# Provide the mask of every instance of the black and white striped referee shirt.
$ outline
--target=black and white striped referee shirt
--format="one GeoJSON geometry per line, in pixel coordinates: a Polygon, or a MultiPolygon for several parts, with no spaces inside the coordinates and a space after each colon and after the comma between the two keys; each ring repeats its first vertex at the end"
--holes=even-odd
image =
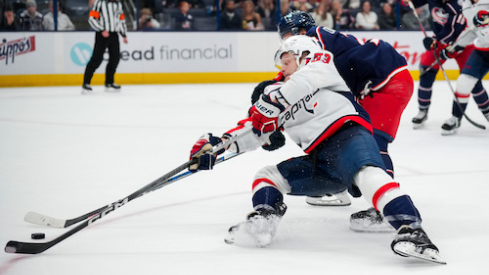
{"type": "Polygon", "coordinates": [[[125,22],[125,18],[121,2],[118,0],[96,0],[90,12],[88,21],[90,25],[95,31],[100,32],[105,30],[109,32],[116,32],[120,33],[124,37],[126,37],[127,27],[125,22]]]}

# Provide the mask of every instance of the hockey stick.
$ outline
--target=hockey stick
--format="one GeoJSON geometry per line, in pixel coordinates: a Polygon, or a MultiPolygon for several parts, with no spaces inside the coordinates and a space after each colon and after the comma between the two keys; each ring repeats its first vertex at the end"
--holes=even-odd
{"type": "MultiPolygon", "coordinates": [[[[433,54],[436,62],[441,70],[444,77],[447,82],[450,89],[454,97],[454,100],[462,112],[462,114],[471,124],[480,129],[485,130],[486,128],[485,126],[477,123],[468,117],[464,110],[463,109],[459,101],[448,77],[445,71],[439,58],[433,50],[433,54]]],[[[410,0],[408,2],[408,4],[412,11],[420,26],[420,28],[426,38],[428,36],[425,30],[413,4],[410,0]]]]}
{"type": "MultiPolygon", "coordinates": [[[[31,211],[25,215],[24,220],[29,223],[38,225],[42,226],[58,228],[66,228],[77,223],[87,219],[100,212],[110,206],[109,204],[98,209],[72,219],[62,219],[50,217],[50,216],[31,211]]],[[[169,184],[177,181],[196,173],[201,170],[197,170],[196,172],[185,171],[170,178],[160,184],[155,186],[151,191],[154,191],[163,187],[169,184]]],[[[220,163],[228,160],[242,153],[231,153],[216,159],[216,165],[220,163]]]]}
{"type": "MultiPolygon", "coordinates": [[[[128,196],[109,205],[99,212],[95,214],[74,228],[52,240],[47,242],[38,243],[34,243],[14,241],[9,241],[5,248],[5,252],[9,253],[30,254],[37,254],[41,253],[97,221],[104,217],[111,212],[121,207],[136,198],[140,197],[165,185],[169,184],[168,180],[193,164],[198,160],[192,159],[183,164],[161,177],[134,192],[128,196]]],[[[250,129],[241,135],[233,137],[227,140],[213,148],[213,152],[216,152],[228,146],[246,134],[251,133],[251,129],[250,129]]]]}

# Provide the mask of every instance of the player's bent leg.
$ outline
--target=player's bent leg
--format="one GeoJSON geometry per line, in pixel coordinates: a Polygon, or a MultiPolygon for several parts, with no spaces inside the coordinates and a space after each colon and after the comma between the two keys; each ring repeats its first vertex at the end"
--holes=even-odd
{"type": "Polygon", "coordinates": [[[465,74],[461,74],[457,80],[457,90],[455,93],[457,100],[454,100],[452,106],[452,117],[446,120],[442,126],[442,135],[450,135],[455,134],[457,129],[461,126],[461,119],[467,107],[471,92],[477,84],[478,79],[472,76],[465,74]]]}
{"type": "MultiPolygon", "coordinates": [[[[435,80],[438,69],[433,68],[424,72],[420,78],[420,82],[418,90],[418,97],[419,111],[417,115],[412,119],[413,127],[415,129],[421,128],[426,120],[428,119],[428,113],[431,102],[432,90],[432,86],[435,80]]],[[[422,71],[426,70],[427,66],[420,66],[421,70],[422,71]]]]}
{"type": "Polygon", "coordinates": [[[445,264],[441,258],[437,247],[431,242],[426,233],[421,227],[421,215],[409,196],[399,189],[399,184],[386,175],[382,169],[375,167],[364,167],[359,171],[355,177],[355,183],[359,188],[367,201],[371,202],[374,208],[381,211],[390,225],[398,231],[397,235],[391,244],[391,248],[396,254],[407,257],[414,257],[428,261],[445,264]]]}

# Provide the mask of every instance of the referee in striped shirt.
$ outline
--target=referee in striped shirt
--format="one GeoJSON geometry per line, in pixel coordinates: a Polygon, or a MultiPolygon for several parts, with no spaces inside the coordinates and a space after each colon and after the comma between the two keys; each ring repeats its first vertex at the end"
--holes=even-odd
{"type": "Polygon", "coordinates": [[[94,48],[92,56],[86,67],[82,89],[82,94],[91,93],[92,89],[90,85],[91,80],[95,71],[100,65],[103,59],[104,52],[108,47],[109,59],[106,69],[105,78],[105,91],[120,91],[120,86],[114,83],[114,75],[120,59],[120,47],[118,33],[123,37],[123,42],[127,44],[127,39],[126,35],[127,31],[122,5],[119,0],[95,0],[94,4],[90,12],[88,21],[90,25],[96,32],[94,48]]]}

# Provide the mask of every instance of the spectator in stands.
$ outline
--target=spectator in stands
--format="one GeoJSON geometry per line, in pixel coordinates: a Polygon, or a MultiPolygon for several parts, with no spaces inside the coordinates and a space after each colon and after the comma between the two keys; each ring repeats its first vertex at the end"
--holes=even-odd
{"type": "Polygon", "coordinates": [[[334,25],[335,23],[334,29],[339,30],[349,30],[354,28],[354,19],[349,10],[343,8],[339,0],[333,0],[331,13],[334,19],[334,25]]]}
{"type": "Polygon", "coordinates": [[[397,25],[396,16],[391,5],[387,2],[382,4],[382,8],[380,13],[378,16],[378,24],[381,30],[395,30],[397,29],[397,25]]]}
{"type": "Polygon", "coordinates": [[[220,20],[221,24],[221,29],[243,29],[243,25],[242,18],[240,15],[236,13],[235,9],[236,5],[234,0],[226,0],[224,3],[225,9],[222,11],[220,20]]]}
{"type": "Polygon", "coordinates": [[[6,5],[3,10],[3,15],[0,24],[0,31],[17,31],[21,30],[21,28],[18,21],[15,19],[15,15],[13,9],[10,5],[6,5]]]}
{"type": "MultiPolygon", "coordinates": [[[[191,8],[205,8],[205,4],[204,4],[203,0],[184,0],[189,4],[191,8]]],[[[178,7],[180,7],[180,1],[178,1],[177,4],[178,7]]]]}
{"type": "Polygon", "coordinates": [[[27,0],[26,5],[27,9],[20,14],[19,17],[20,27],[21,25],[22,30],[29,31],[38,31],[43,30],[43,16],[41,13],[37,12],[37,3],[33,0],[27,0]]]}
{"type": "Polygon", "coordinates": [[[193,22],[194,20],[192,15],[188,13],[188,12],[190,8],[190,4],[186,1],[182,1],[179,6],[180,12],[180,13],[176,15],[175,20],[175,28],[178,30],[193,30],[193,22]]]}
{"type": "Polygon", "coordinates": [[[376,13],[375,12],[371,10],[371,6],[370,1],[366,0],[361,3],[361,7],[360,12],[357,13],[356,18],[356,28],[360,30],[378,30],[380,29],[377,22],[378,17],[376,13]]]}
{"type": "MultiPolygon", "coordinates": [[[[58,21],[57,26],[57,30],[63,31],[66,30],[75,30],[75,26],[74,25],[66,14],[62,13],[60,9],[59,0],[57,3],[57,19],[58,21]]],[[[44,29],[47,30],[55,30],[54,13],[54,5],[52,0],[48,1],[48,6],[50,11],[46,14],[44,16],[43,21],[44,29]]]]}
{"type": "Polygon", "coordinates": [[[329,13],[330,8],[330,4],[329,0],[322,0],[316,8],[311,14],[311,15],[315,21],[317,26],[323,26],[332,29],[334,28],[334,21],[332,16],[330,12],[329,13]]]}
{"type": "Polygon", "coordinates": [[[276,7],[275,5],[276,1],[274,0],[258,0],[257,3],[256,12],[259,13],[262,19],[262,22],[266,30],[267,29],[276,29],[275,24],[276,26],[277,18],[276,7]]]}
{"type": "MultiPolygon", "coordinates": [[[[406,12],[401,18],[403,29],[408,30],[420,30],[420,27],[418,19],[414,16],[412,12],[406,12]]],[[[420,7],[416,8],[416,12],[425,30],[431,30],[431,21],[430,12],[428,8],[428,4],[420,7]]]]}
{"type": "Polygon", "coordinates": [[[309,0],[296,0],[291,2],[290,8],[293,10],[299,10],[307,12],[311,12],[313,10],[313,6],[307,1],[309,0]]]}
{"type": "Polygon", "coordinates": [[[291,5],[289,0],[280,0],[280,17],[282,17],[286,15],[291,12],[292,12],[292,9],[290,7],[291,5]]]}
{"type": "Polygon", "coordinates": [[[264,27],[262,23],[261,16],[256,12],[255,11],[255,6],[252,0],[247,0],[243,2],[242,18],[243,22],[243,29],[248,30],[264,30],[264,27]]]}
{"type": "Polygon", "coordinates": [[[136,30],[138,26],[140,30],[152,30],[160,28],[160,23],[153,16],[151,9],[147,8],[142,8],[140,11],[140,16],[139,23],[137,24],[133,23],[133,29],[136,30]]]}
{"type": "MultiPolygon", "coordinates": [[[[347,4],[346,8],[347,8],[351,11],[357,11],[361,9],[360,7],[361,5],[361,0],[349,0],[348,2],[347,0],[347,4]]],[[[343,7],[345,7],[344,5],[343,7]]]]}

